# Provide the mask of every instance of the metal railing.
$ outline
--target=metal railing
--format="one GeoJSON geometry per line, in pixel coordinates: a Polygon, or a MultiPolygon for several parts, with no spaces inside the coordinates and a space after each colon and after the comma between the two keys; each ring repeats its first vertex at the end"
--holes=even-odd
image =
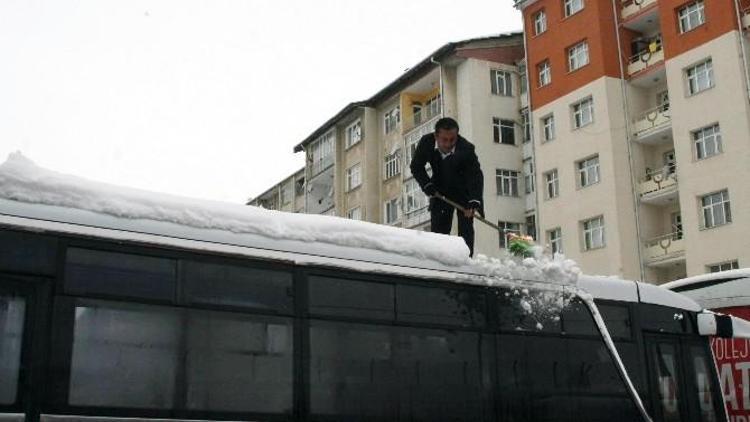
{"type": "Polygon", "coordinates": [[[663,50],[661,35],[650,41],[648,48],[635,54],[629,58],[629,63],[634,64],[640,62],[644,63],[647,66],[651,64],[650,62],[655,55],[663,50]]]}
{"type": "Polygon", "coordinates": [[[647,252],[646,256],[651,259],[675,254],[684,253],[685,249],[683,234],[681,230],[671,233],[650,239],[643,242],[647,252]]]}
{"type": "Polygon", "coordinates": [[[643,112],[637,116],[634,122],[635,132],[637,134],[646,130],[662,125],[671,121],[670,106],[669,102],[666,102],[643,112]]]}
{"type": "Polygon", "coordinates": [[[660,192],[677,186],[676,164],[675,166],[666,165],[660,169],[646,172],[645,176],[640,179],[640,195],[645,195],[660,192]]]}

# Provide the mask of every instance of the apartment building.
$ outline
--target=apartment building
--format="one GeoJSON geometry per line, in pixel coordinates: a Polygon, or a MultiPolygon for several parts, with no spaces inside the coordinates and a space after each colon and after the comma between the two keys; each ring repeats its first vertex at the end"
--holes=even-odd
{"type": "Polygon", "coordinates": [[[248,200],[245,205],[256,206],[274,210],[289,212],[300,213],[304,212],[305,204],[304,200],[305,198],[305,169],[302,168],[256,197],[248,200]]]}
{"type": "MultiPolygon", "coordinates": [[[[409,164],[418,140],[425,134],[432,132],[437,119],[444,116],[456,118],[461,126],[461,134],[475,144],[485,177],[484,197],[486,214],[511,231],[535,231],[534,205],[533,186],[531,161],[523,162],[532,156],[524,110],[525,79],[521,78],[524,53],[522,33],[513,33],[451,43],[437,50],[368,99],[349,104],[295,147],[295,152],[306,153],[306,173],[305,212],[326,214],[421,230],[429,230],[428,200],[410,173],[409,164]]],[[[494,230],[477,223],[476,250],[496,257],[505,246],[504,238],[494,230]]]]}
{"type": "Polygon", "coordinates": [[[587,273],[616,275],[659,283],[681,277],[750,265],[750,126],[748,71],[748,0],[516,0],[516,5],[523,14],[529,84],[530,122],[533,141],[535,171],[539,187],[536,194],[540,237],[552,251],[560,251],[579,262],[587,273]]]}

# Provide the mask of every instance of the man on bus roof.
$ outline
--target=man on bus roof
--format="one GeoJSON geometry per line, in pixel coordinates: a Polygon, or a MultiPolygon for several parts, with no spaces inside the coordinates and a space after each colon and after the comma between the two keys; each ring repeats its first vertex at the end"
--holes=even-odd
{"type": "Polygon", "coordinates": [[[472,257],[474,250],[474,235],[473,218],[476,213],[483,214],[483,176],[474,145],[459,135],[459,125],[454,119],[445,117],[435,123],[435,131],[422,137],[418,143],[410,165],[411,172],[426,195],[430,197],[431,231],[449,235],[452,227],[454,207],[435,196],[439,193],[462,206],[467,210],[457,212],[458,233],[465,241],[472,257]],[[425,167],[429,163],[433,174],[429,176],[425,167]]]}

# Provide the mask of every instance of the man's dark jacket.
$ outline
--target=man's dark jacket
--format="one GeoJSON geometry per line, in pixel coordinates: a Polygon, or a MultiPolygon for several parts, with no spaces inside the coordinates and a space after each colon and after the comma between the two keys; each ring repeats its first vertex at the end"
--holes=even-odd
{"type": "Polygon", "coordinates": [[[459,135],[453,154],[444,159],[437,148],[434,134],[430,133],[420,139],[410,165],[411,172],[424,192],[428,184],[432,183],[439,193],[466,207],[473,201],[478,201],[481,208],[483,205],[483,176],[478,158],[476,154],[474,145],[459,135]],[[432,169],[432,176],[428,176],[425,166],[428,162],[432,169]]]}

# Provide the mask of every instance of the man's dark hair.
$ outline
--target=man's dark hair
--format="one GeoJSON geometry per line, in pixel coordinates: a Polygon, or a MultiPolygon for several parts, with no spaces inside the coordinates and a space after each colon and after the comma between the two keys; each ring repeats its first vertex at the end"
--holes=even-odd
{"type": "Polygon", "coordinates": [[[456,120],[446,117],[438,120],[435,125],[435,131],[436,133],[442,130],[456,130],[456,132],[459,132],[459,126],[456,120]]]}

